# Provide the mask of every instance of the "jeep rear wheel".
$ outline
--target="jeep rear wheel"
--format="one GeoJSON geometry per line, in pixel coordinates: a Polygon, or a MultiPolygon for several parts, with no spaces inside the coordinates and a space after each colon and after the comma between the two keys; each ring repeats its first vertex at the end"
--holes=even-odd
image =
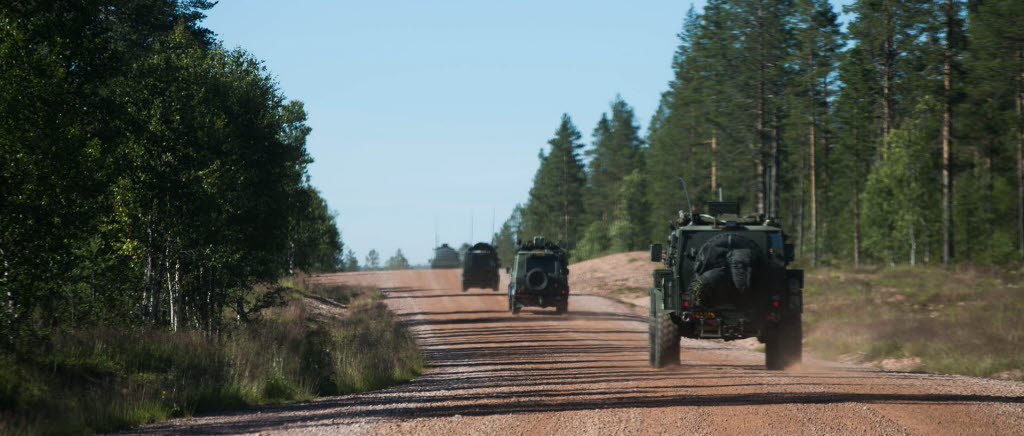
{"type": "Polygon", "coordinates": [[[797,314],[789,314],[768,331],[765,343],[765,361],[767,370],[782,370],[802,361],[802,330],[801,315],[797,314]]]}
{"type": "Polygon", "coordinates": [[[560,314],[564,314],[567,313],[568,309],[568,301],[561,303],[556,306],[556,313],[560,314]]]}
{"type": "Polygon", "coordinates": [[[649,360],[652,367],[659,368],[671,365],[678,365],[680,361],[680,342],[679,327],[672,319],[669,313],[656,313],[649,315],[649,360]]]}

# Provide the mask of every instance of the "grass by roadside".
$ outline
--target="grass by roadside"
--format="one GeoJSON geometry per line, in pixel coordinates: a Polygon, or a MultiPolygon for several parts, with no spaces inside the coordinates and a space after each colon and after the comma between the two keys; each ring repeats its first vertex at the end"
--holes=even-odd
{"type": "Polygon", "coordinates": [[[201,333],[94,328],[65,332],[55,336],[34,351],[0,356],[0,434],[85,434],[110,431],[192,414],[301,401],[320,395],[333,395],[377,389],[412,379],[422,370],[424,364],[410,331],[385,307],[376,291],[337,286],[299,287],[289,294],[286,305],[266,310],[257,322],[238,326],[220,338],[205,337],[201,333]]]}
{"type": "Polygon", "coordinates": [[[895,369],[1024,380],[1024,270],[1004,271],[994,267],[950,267],[905,267],[852,270],[821,269],[808,271],[805,284],[805,345],[811,353],[830,359],[849,360],[895,369]]]}

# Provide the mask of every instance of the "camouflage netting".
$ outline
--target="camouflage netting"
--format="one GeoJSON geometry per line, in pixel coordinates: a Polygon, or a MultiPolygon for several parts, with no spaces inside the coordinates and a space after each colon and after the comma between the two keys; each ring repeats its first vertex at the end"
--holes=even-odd
{"type": "Polygon", "coordinates": [[[749,291],[753,278],[762,268],[765,262],[762,256],[762,250],[754,240],[738,235],[726,233],[712,237],[698,251],[694,268],[694,278],[689,288],[697,305],[716,305],[727,304],[749,291]]]}

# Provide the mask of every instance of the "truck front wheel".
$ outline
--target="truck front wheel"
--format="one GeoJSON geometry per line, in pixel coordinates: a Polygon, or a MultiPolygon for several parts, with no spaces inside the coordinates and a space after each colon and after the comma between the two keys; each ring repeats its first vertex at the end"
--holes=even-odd
{"type": "Polygon", "coordinates": [[[652,313],[649,317],[649,362],[652,367],[661,368],[671,365],[678,365],[680,362],[680,342],[679,327],[672,319],[669,313],[652,313]]]}
{"type": "Polygon", "coordinates": [[[800,313],[789,314],[767,332],[765,340],[765,347],[766,369],[771,370],[782,370],[790,366],[800,363],[802,359],[802,325],[800,313]]]}

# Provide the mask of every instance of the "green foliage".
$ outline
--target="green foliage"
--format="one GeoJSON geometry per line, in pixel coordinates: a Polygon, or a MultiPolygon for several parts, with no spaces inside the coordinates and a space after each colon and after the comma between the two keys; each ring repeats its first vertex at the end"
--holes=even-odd
{"type": "Polygon", "coordinates": [[[585,229],[583,238],[572,253],[572,257],[574,261],[579,261],[606,255],[611,253],[611,239],[609,233],[609,225],[601,220],[595,220],[585,229]]]}
{"type": "Polygon", "coordinates": [[[543,235],[553,241],[560,241],[570,249],[577,244],[583,219],[583,206],[582,195],[586,180],[583,165],[580,161],[578,151],[584,146],[578,142],[581,137],[568,115],[563,114],[554,138],[548,141],[551,149],[547,156],[542,151],[540,155],[541,161],[529,193],[529,200],[523,212],[523,228],[528,235],[543,235]]]}
{"type": "Polygon", "coordinates": [[[401,270],[410,269],[411,267],[407,259],[399,248],[392,257],[388,259],[386,266],[387,270],[401,270]]]}
{"type": "Polygon", "coordinates": [[[343,271],[359,271],[360,269],[357,258],[353,250],[349,249],[346,253],[343,260],[343,271]]]}
{"type": "Polygon", "coordinates": [[[926,263],[931,259],[938,259],[940,251],[937,214],[932,211],[939,200],[933,181],[939,178],[939,164],[936,153],[929,153],[936,141],[937,128],[934,113],[940,110],[926,99],[918,108],[914,119],[892,133],[883,152],[886,158],[869,174],[861,201],[864,205],[862,219],[865,226],[873,230],[865,234],[864,249],[866,253],[886,263],[906,262],[913,265],[922,260],[926,263]]]}
{"type": "Polygon", "coordinates": [[[523,233],[523,214],[525,209],[523,205],[518,204],[514,207],[510,216],[502,225],[498,232],[493,235],[491,244],[497,251],[499,259],[504,267],[510,267],[514,259],[514,254],[517,241],[522,237],[523,233]]]}
{"type": "Polygon", "coordinates": [[[192,331],[178,333],[144,328],[129,331],[98,327],[66,332],[50,337],[42,349],[30,355],[0,354],[0,403],[6,412],[0,416],[0,432],[39,434],[108,432],[174,417],[232,409],[305,400],[317,395],[335,395],[379,388],[411,379],[423,369],[424,363],[410,331],[383,304],[361,296],[365,290],[333,287],[310,289],[313,294],[345,295],[356,303],[344,317],[322,316],[300,297],[292,296],[286,305],[267,311],[259,321],[240,325],[222,338],[192,331]]]}
{"type": "Polygon", "coordinates": [[[622,179],[618,192],[619,203],[616,208],[614,218],[609,230],[612,249],[617,252],[640,250],[648,247],[650,231],[648,224],[647,212],[650,208],[647,198],[647,178],[638,168],[622,179]]]}
{"type": "Polygon", "coordinates": [[[212,40],[212,32],[197,25],[213,2],[151,0],[143,1],[6,2],[0,8],[0,114],[0,277],[0,295],[6,296],[0,311],[0,348],[13,352],[29,351],[59,332],[105,325],[133,328],[199,329],[215,335],[226,330],[225,319],[247,320],[278,301],[281,292],[270,284],[297,268],[318,271],[338,270],[342,244],[335,220],[320,194],[309,185],[306,167],[312,160],[305,149],[306,114],[300,102],[287,102],[263,64],[242,50],[227,50],[212,40]]]}
{"type": "Polygon", "coordinates": [[[381,268],[381,262],[379,253],[375,249],[371,249],[367,254],[364,260],[363,268],[366,270],[377,270],[381,268]]]}

